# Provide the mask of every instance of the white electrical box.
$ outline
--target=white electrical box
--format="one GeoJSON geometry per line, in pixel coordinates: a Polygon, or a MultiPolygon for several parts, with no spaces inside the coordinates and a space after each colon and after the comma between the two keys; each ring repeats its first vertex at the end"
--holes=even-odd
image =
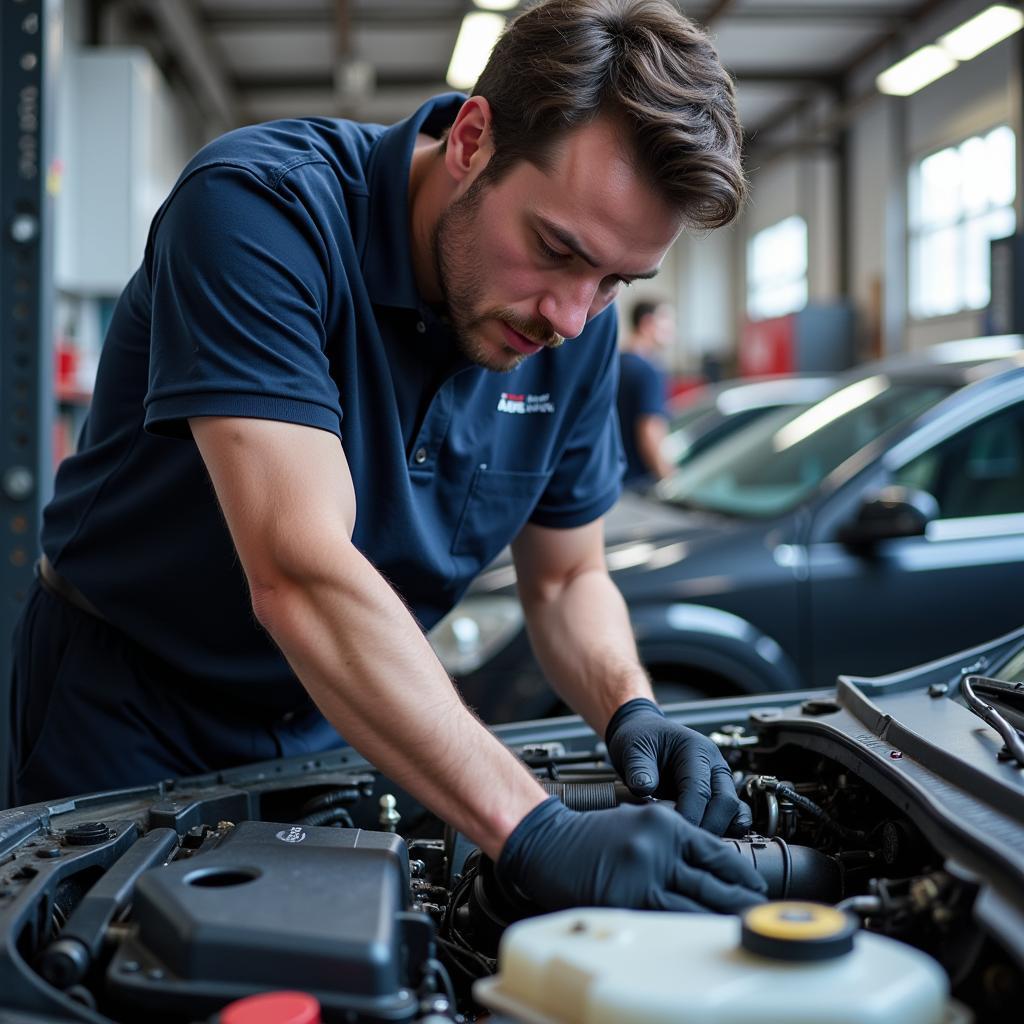
{"type": "Polygon", "coordinates": [[[82,296],[117,296],[141,262],[150,222],[188,157],[183,132],[170,91],[148,52],[140,48],[96,48],[69,52],[62,68],[58,103],[57,170],[55,273],[58,289],[82,296]]]}

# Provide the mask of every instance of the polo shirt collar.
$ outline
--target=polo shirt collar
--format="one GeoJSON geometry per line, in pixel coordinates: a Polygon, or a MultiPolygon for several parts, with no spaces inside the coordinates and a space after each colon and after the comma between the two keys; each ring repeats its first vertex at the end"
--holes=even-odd
{"type": "Polygon", "coordinates": [[[408,117],[385,130],[372,148],[367,169],[367,181],[370,195],[368,231],[361,264],[370,299],[374,304],[419,310],[422,303],[416,284],[412,258],[408,188],[412,154],[418,133],[438,136],[452,124],[466,96],[454,92],[433,97],[408,117]]]}

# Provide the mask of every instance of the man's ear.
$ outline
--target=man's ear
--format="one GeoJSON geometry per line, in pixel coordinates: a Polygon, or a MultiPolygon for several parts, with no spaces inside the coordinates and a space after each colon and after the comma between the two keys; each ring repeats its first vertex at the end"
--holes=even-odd
{"type": "Polygon", "coordinates": [[[448,133],[444,157],[446,167],[454,180],[459,183],[468,183],[475,179],[489,161],[493,153],[492,114],[489,103],[483,96],[473,96],[464,103],[448,133]]]}

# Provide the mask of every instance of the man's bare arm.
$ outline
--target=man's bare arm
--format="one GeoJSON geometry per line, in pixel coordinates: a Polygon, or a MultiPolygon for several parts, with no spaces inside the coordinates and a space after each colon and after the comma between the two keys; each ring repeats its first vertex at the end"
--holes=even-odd
{"type": "Polygon", "coordinates": [[[637,418],[635,426],[635,439],[638,451],[644,464],[653,477],[659,480],[666,478],[672,471],[672,466],[665,458],[662,452],[663,443],[667,433],[667,422],[663,416],[655,414],[646,414],[637,418]]]}
{"type": "Polygon", "coordinates": [[[561,696],[601,735],[614,711],[625,702],[637,697],[653,698],[649,682],[638,657],[625,602],[607,572],[604,554],[603,519],[574,529],[551,529],[528,524],[513,544],[519,592],[525,613],[531,644],[549,680],[561,696]]]}
{"type": "Polygon", "coordinates": [[[358,510],[347,463],[338,437],[317,429],[273,421],[203,416],[189,420],[192,432],[207,467],[249,583],[254,611],[322,712],[351,744],[386,774],[495,858],[517,821],[546,798],[538,783],[465,707],[405,605],[350,540],[358,510]]]}

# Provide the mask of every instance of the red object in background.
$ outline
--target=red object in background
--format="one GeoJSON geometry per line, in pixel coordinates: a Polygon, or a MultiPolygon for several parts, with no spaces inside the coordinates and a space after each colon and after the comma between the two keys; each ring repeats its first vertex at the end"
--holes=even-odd
{"type": "Polygon", "coordinates": [[[740,343],[738,367],[740,376],[762,376],[796,372],[795,351],[796,317],[792,315],[759,321],[747,321],[744,326],[740,343]]]}
{"type": "Polygon", "coordinates": [[[700,376],[688,375],[676,375],[669,378],[667,399],[673,403],[681,396],[689,392],[702,387],[705,383],[704,378],[700,376]]]}
{"type": "Polygon", "coordinates": [[[284,991],[254,995],[231,1003],[220,1012],[218,1024],[321,1024],[321,1013],[318,1001],[306,993],[291,991],[284,991]]]}
{"type": "Polygon", "coordinates": [[[56,389],[58,396],[75,390],[77,378],[79,355],[77,348],[62,337],[58,337],[55,344],[56,372],[56,389]]]}

